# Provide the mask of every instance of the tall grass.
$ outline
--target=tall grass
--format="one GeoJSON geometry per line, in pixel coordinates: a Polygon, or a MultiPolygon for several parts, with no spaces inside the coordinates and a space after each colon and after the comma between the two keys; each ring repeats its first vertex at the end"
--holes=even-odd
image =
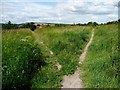
{"type": "MultiPolygon", "coordinates": [[[[87,27],[73,26],[69,26],[67,27],[53,27],[41,29],[36,30],[35,33],[37,33],[39,37],[39,41],[42,41],[49,49],[53,51],[54,55],[48,55],[49,57],[47,58],[48,62],[47,67],[43,67],[41,71],[33,78],[33,88],[52,88],[56,88],[61,87],[61,82],[63,79],[63,75],[66,75],[74,73],[78,65],[79,59],[79,55],[80,55],[82,51],[89,39],[91,34],[92,27],[87,27]],[[62,67],[60,71],[57,70],[56,65],[54,62],[58,62],[60,63],[62,67]],[[39,77],[43,77],[42,79],[39,77]]],[[[47,53],[44,50],[42,51],[45,53],[47,53]]]]}
{"type": "Polygon", "coordinates": [[[2,47],[3,53],[3,89],[9,89],[7,88],[14,89],[28,89],[33,88],[31,89],[48,88],[56,88],[61,87],[61,81],[63,80],[63,76],[66,75],[74,73],[78,65],[79,60],[79,56],[90,38],[92,27],[88,26],[89,27],[73,26],[67,26],[65,27],[49,27],[40,29],[36,29],[32,34],[30,30],[21,30],[23,29],[17,30],[3,31],[3,40],[2,38],[3,44],[3,49],[2,47]],[[59,62],[62,66],[61,70],[58,70],[56,64],[59,62]],[[53,54],[53,55],[50,54],[48,50],[52,50],[53,54]]]}
{"type": "Polygon", "coordinates": [[[95,36],[93,42],[90,47],[87,55],[86,59],[81,67],[83,73],[82,77],[84,82],[85,87],[90,88],[117,88],[119,87],[118,82],[118,67],[120,67],[118,63],[119,58],[118,57],[118,48],[117,50],[118,44],[118,29],[117,24],[112,24],[108,25],[102,25],[98,26],[95,30],[95,36]]]}
{"type": "Polygon", "coordinates": [[[30,89],[31,85],[31,80],[37,71],[38,68],[41,68],[41,66],[45,65],[45,59],[42,54],[40,49],[38,48],[37,44],[34,43],[34,38],[32,36],[31,32],[27,30],[17,30],[19,31],[13,30],[9,30],[11,31],[3,31],[2,34],[2,58],[3,62],[2,64],[3,70],[2,68],[3,74],[3,79],[2,83],[3,87],[3,90],[10,89],[16,89],[14,90],[23,89],[30,89]]]}

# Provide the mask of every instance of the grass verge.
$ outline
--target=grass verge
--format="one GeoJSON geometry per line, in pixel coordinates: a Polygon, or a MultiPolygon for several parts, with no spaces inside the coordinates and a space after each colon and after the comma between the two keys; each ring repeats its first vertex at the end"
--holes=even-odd
{"type": "Polygon", "coordinates": [[[42,53],[41,52],[40,48],[38,48],[38,45],[34,43],[34,39],[31,34],[30,31],[26,30],[12,30],[8,31],[4,30],[2,33],[2,66],[2,73],[3,71],[2,79],[2,83],[3,87],[2,88],[3,90],[10,89],[16,90],[21,89],[26,89],[26,90],[30,89],[31,85],[31,80],[35,74],[41,67],[45,65],[45,59],[42,53]]]}
{"type": "Polygon", "coordinates": [[[118,67],[120,67],[118,63],[119,63],[118,52],[118,28],[117,24],[113,24],[109,25],[101,25],[96,28],[95,32],[95,36],[91,45],[87,54],[87,56],[82,66],[81,65],[81,69],[83,72],[82,79],[83,77],[84,84],[86,88],[117,88],[119,87],[118,82],[118,78],[119,72],[118,67]]]}

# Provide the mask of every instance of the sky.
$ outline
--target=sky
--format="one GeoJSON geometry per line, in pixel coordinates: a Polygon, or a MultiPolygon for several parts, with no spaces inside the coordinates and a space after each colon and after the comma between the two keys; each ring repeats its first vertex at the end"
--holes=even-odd
{"type": "Polygon", "coordinates": [[[86,23],[91,21],[92,22],[104,23],[109,21],[113,21],[118,19],[118,1],[120,0],[2,0],[0,4],[0,23],[6,23],[9,21],[10,21],[14,23],[32,22],[39,22],[56,23],[86,23]]]}

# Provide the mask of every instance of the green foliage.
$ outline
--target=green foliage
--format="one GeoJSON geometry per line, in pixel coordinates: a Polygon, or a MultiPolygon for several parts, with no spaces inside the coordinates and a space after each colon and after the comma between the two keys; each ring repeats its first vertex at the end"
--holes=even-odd
{"type": "Polygon", "coordinates": [[[2,69],[3,73],[2,79],[3,78],[2,84],[3,86],[3,90],[10,89],[16,90],[21,89],[26,89],[26,90],[30,89],[31,85],[31,80],[37,71],[37,69],[43,67],[41,66],[45,65],[45,59],[42,54],[40,49],[38,48],[37,44],[34,44],[34,40],[30,32],[26,31],[16,31],[12,30],[10,31],[3,31],[2,48],[3,53],[2,57],[3,63],[2,62],[3,71],[2,69]]]}
{"type": "Polygon", "coordinates": [[[88,31],[76,31],[78,32],[74,31],[67,31],[69,32],[65,32],[62,34],[56,35],[59,33],[54,33],[55,36],[61,37],[61,38],[57,40],[52,42],[53,45],[50,46],[52,46],[52,50],[54,50],[56,54],[58,54],[64,50],[66,50],[66,53],[68,50],[68,53],[79,54],[81,53],[78,51],[82,50],[83,47],[85,42],[87,42],[89,37],[87,36],[89,35],[88,31]]]}
{"type": "Polygon", "coordinates": [[[35,25],[31,25],[30,28],[33,32],[36,28],[36,26],[35,25]]]}
{"type": "Polygon", "coordinates": [[[110,25],[99,25],[95,30],[95,36],[93,40],[93,42],[90,47],[87,55],[86,59],[81,67],[81,68],[83,72],[82,79],[83,77],[84,84],[86,88],[119,88],[118,82],[120,73],[119,71],[120,71],[119,57],[118,52],[118,29],[117,24],[112,24],[110,25]]]}
{"type": "Polygon", "coordinates": [[[117,21],[113,21],[105,23],[107,24],[118,24],[119,20],[117,21]]]}
{"type": "MultiPolygon", "coordinates": [[[[87,25],[89,26],[79,26],[53,27],[48,27],[40,29],[36,29],[35,32],[30,33],[30,30],[25,30],[20,29],[19,31],[12,30],[8,31],[6,30],[2,31],[3,35],[3,41],[2,45],[3,57],[2,55],[3,61],[2,65],[3,67],[3,89],[23,89],[38,88],[36,89],[43,88],[56,88],[61,87],[61,83],[63,76],[64,75],[73,74],[76,69],[78,65],[79,59],[79,57],[88,41],[90,37],[92,28],[94,27],[91,25],[87,25]],[[59,62],[62,66],[61,70],[58,70],[56,65],[59,62]],[[49,54],[49,49],[53,51],[53,55],[49,54]],[[35,34],[36,40],[33,38],[32,34],[35,34]],[[39,49],[38,46],[34,41],[38,41],[36,42],[39,43],[39,49]],[[40,43],[42,42],[43,44],[40,43]],[[47,64],[44,63],[46,62],[47,64]]],[[[98,88],[115,88],[119,87],[118,82],[120,82],[119,75],[120,77],[120,69],[119,58],[118,49],[119,51],[118,44],[118,29],[117,24],[111,24],[109,25],[102,25],[96,26],[95,31],[95,36],[87,54],[86,60],[84,61],[83,65],[80,66],[82,71],[83,71],[83,75],[82,76],[85,87],[98,88]]]]}
{"type": "Polygon", "coordinates": [[[50,52],[46,50],[47,48],[43,46],[42,49],[43,49],[42,51],[45,55],[46,53],[47,59],[48,65],[47,65],[44,67],[42,69],[39,73],[35,75],[32,81],[33,85],[33,88],[60,88],[61,86],[61,82],[63,78],[63,75],[66,75],[74,73],[78,65],[79,59],[79,55],[80,55],[82,51],[89,39],[91,32],[92,28],[91,27],[87,27],[73,26],[68,26],[64,27],[49,27],[35,30],[35,32],[38,36],[37,39],[41,42],[43,42],[51,51],[52,49],[53,55],[49,55],[51,54],[46,52],[50,52]],[[56,65],[57,63],[58,61],[62,67],[61,70],[58,70],[56,65]],[[41,78],[42,76],[42,80],[41,78]]]}
{"type": "Polygon", "coordinates": [[[30,30],[33,26],[34,22],[32,22],[23,24],[22,25],[20,28],[30,28],[30,30]]]}
{"type": "Polygon", "coordinates": [[[68,26],[68,24],[55,24],[56,27],[63,27],[68,26]]]}
{"type": "Polygon", "coordinates": [[[94,27],[98,25],[98,23],[96,22],[88,22],[87,26],[88,25],[90,25],[94,27]]]}
{"type": "Polygon", "coordinates": [[[21,29],[18,31],[12,30],[8,31],[6,30],[2,31],[3,35],[3,44],[2,42],[3,48],[2,47],[3,53],[3,64],[2,62],[3,70],[3,89],[21,89],[40,88],[56,88],[61,87],[61,83],[63,75],[66,74],[70,74],[74,72],[76,68],[77,64],[78,66],[79,55],[87,42],[89,38],[90,32],[91,27],[84,29],[84,27],[73,27],[69,26],[71,27],[51,27],[43,28],[43,30],[37,30],[33,32],[31,34],[29,30],[21,29]],[[37,36],[35,36],[39,44],[39,49],[38,46],[34,43],[36,43],[32,35],[33,33],[33,36],[35,32],[37,36]],[[58,70],[56,64],[59,62],[62,66],[62,67],[60,71],[58,70]],[[53,51],[54,55],[50,55],[49,50],[50,49],[53,51]],[[39,42],[43,42],[45,44],[44,45],[39,43],[39,42]],[[46,60],[46,65],[44,61],[44,60],[46,60]],[[47,46],[48,48],[45,47],[47,46]]]}
{"type": "Polygon", "coordinates": [[[11,29],[18,29],[18,25],[16,24],[12,24],[10,20],[7,24],[2,24],[2,28],[3,30],[6,29],[10,30],[11,29]]]}

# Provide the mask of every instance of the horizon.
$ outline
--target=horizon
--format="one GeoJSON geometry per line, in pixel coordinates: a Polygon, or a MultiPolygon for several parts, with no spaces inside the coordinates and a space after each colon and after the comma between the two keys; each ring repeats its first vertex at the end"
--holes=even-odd
{"type": "Polygon", "coordinates": [[[2,0],[1,7],[2,14],[0,17],[0,23],[6,23],[9,21],[11,21],[13,23],[20,24],[18,23],[33,22],[37,22],[54,23],[71,24],[81,23],[81,24],[89,22],[105,23],[110,21],[114,21],[118,20],[118,1],[120,0],[100,0],[102,1],[96,0],[90,0],[92,1],[86,0],[80,0],[82,1],[76,0],[65,0],[67,1],[59,0],[49,0],[51,1],[45,0],[31,0],[27,1],[20,0],[22,1],[16,0],[8,0],[10,1],[5,0],[3,2],[2,0]]]}
{"type": "MultiPolygon", "coordinates": [[[[91,21],[84,23],[58,23],[46,22],[32,22],[34,21],[27,22],[15,23],[14,23],[10,21],[12,23],[13,24],[19,24],[32,23],[30,22],[36,23],[40,23],[53,24],[88,24],[90,22],[95,23],[91,21]]],[[[101,23],[95,22],[98,24],[105,24],[109,22],[114,22],[119,20],[110,20],[112,21],[103,22],[105,23],[101,23]]],[[[7,24],[9,21],[7,22],[1,23],[0,21],[0,24],[7,24]]]]}

